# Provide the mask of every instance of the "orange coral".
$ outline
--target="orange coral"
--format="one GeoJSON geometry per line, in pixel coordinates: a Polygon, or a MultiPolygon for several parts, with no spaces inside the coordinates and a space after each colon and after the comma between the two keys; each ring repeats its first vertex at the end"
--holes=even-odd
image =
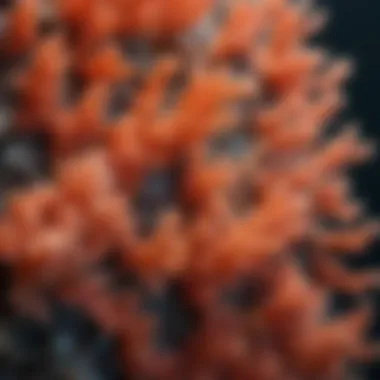
{"type": "Polygon", "coordinates": [[[225,4],[212,0],[61,0],[52,2],[49,15],[43,16],[37,1],[21,0],[7,14],[5,53],[32,53],[20,68],[14,84],[19,100],[17,127],[49,136],[53,165],[53,177],[27,191],[11,195],[0,224],[0,250],[3,260],[13,265],[16,281],[13,297],[18,307],[35,312],[31,304],[47,291],[83,309],[107,332],[119,337],[126,372],[134,378],[174,379],[225,378],[269,380],[344,378],[344,361],[369,356],[370,348],[361,340],[368,314],[367,308],[330,322],[325,316],[325,298],[334,290],[357,294],[379,283],[372,273],[349,274],[339,265],[340,256],[361,251],[378,233],[378,224],[363,219],[363,209],[350,193],[345,168],[368,159],[374,149],[357,135],[355,127],[349,126],[331,139],[326,137],[329,121],[343,106],[342,86],[351,69],[345,60],[332,61],[324,51],[309,47],[307,38],[321,26],[323,18],[314,8],[286,0],[236,1],[225,4]],[[199,317],[197,329],[180,350],[166,356],[151,347],[152,321],[142,317],[135,295],[113,292],[109,279],[98,274],[102,264],[112,253],[122,270],[135,272],[145,287],[157,289],[174,280],[180,284],[184,295],[199,317]],[[146,178],[155,170],[169,171],[179,166],[171,207],[158,217],[148,236],[140,231],[141,215],[134,205],[146,178]],[[248,277],[249,283],[259,289],[258,303],[244,313],[220,305],[220,291],[241,277],[248,277]],[[215,152],[215,137],[243,132],[250,150],[237,159],[215,152]],[[118,85],[129,91],[121,111],[111,115],[113,97],[118,85]],[[307,276],[295,259],[300,245],[308,251],[312,269],[307,276]],[[139,39],[150,47],[143,58],[126,50],[125,43],[139,39]],[[37,29],[44,17],[58,27],[46,36],[37,29]],[[203,33],[203,51],[194,34],[203,33]],[[336,229],[326,228],[331,220],[340,224],[336,229]]]}

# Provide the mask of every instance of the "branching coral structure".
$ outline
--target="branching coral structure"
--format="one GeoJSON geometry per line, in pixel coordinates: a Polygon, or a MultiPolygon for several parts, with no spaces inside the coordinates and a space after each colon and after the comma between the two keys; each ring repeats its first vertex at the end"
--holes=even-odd
{"type": "Polygon", "coordinates": [[[0,222],[0,259],[11,268],[13,281],[9,297],[17,311],[39,318],[49,318],[49,300],[54,297],[78,308],[118,341],[120,358],[126,378],[139,379],[336,380],[347,379],[348,363],[372,358],[378,349],[363,338],[372,312],[364,292],[380,284],[376,272],[351,272],[343,266],[345,256],[360,254],[380,230],[352,193],[348,169],[371,158],[373,146],[362,138],[355,124],[336,129],[337,115],[345,105],[344,85],[351,72],[350,61],[335,58],[312,43],[312,37],[324,26],[325,14],[308,1],[272,0],[20,0],[2,10],[2,37],[0,46],[5,75],[0,85],[10,100],[12,133],[37,137],[47,142],[47,167],[43,175],[8,193],[0,222]],[[173,347],[164,349],[156,344],[157,318],[142,307],[141,293],[161,293],[170,286],[176,288],[192,320],[191,327],[173,347]],[[329,297],[336,292],[351,294],[357,301],[353,311],[332,317],[327,306],[329,297]],[[246,295],[228,294],[230,289],[239,289],[246,295]],[[133,273],[134,285],[126,281],[133,273]]]}

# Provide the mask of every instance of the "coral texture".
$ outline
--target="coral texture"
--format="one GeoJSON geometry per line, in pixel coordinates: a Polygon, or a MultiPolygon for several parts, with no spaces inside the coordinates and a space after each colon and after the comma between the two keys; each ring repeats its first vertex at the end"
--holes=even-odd
{"type": "Polygon", "coordinates": [[[8,78],[2,86],[12,93],[12,128],[21,135],[36,136],[47,140],[49,161],[45,175],[22,189],[13,189],[7,198],[0,224],[0,259],[12,268],[13,284],[9,297],[17,310],[41,318],[49,318],[49,300],[54,297],[76,306],[119,342],[120,362],[131,379],[176,379],[299,380],[346,379],[348,362],[371,358],[376,351],[364,338],[371,306],[362,295],[380,281],[374,272],[351,273],[344,268],[344,256],[359,254],[378,232],[378,224],[366,217],[364,209],[351,193],[348,169],[369,159],[374,148],[360,137],[355,124],[336,129],[336,116],[344,105],[344,84],[352,69],[348,60],[332,58],[326,51],[313,46],[311,39],[324,23],[324,15],[307,1],[273,0],[51,0],[21,0],[3,10],[1,51],[8,78]],[[169,286],[175,286],[192,317],[192,326],[173,347],[164,349],[156,345],[157,319],[142,308],[142,293],[160,293],[169,286]],[[332,317],[327,309],[328,298],[337,291],[356,296],[358,306],[347,314],[332,317]],[[228,290],[244,288],[245,297],[231,294],[228,290]],[[132,286],[126,279],[133,273],[135,280],[132,286]]]}

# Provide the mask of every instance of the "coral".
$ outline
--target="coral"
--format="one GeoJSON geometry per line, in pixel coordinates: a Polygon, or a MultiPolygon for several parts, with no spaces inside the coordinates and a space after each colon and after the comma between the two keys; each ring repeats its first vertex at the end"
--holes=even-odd
{"type": "Polygon", "coordinates": [[[378,224],[367,217],[362,206],[351,193],[347,169],[366,161],[373,153],[372,145],[359,136],[357,126],[348,125],[334,132],[335,118],[345,104],[344,84],[351,71],[349,61],[333,59],[327,52],[312,46],[310,39],[324,24],[324,14],[306,1],[274,0],[245,1],[185,0],[21,0],[3,11],[5,21],[1,52],[12,68],[10,85],[17,99],[12,106],[15,114],[14,127],[20,134],[41,135],[48,140],[49,174],[27,187],[10,192],[0,223],[0,258],[11,267],[14,282],[9,295],[14,308],[38,318],[51,319],[49,303],[53,296],[83,311],[120,345],[120,359],[126,375],[134,379],[239,379],[244,380],[345,379],[347,363],[372,357],[377,351],[363,339],[371,312],[360,295],[380,282],[373,272],[350,273],[341,262],[345,256],[358,254],[378,234],[378,224]],[[194,318],[194,326],[174,349],[164,350],[154,346],[158,317],[143,311],[142,292],[158,294],[175,283],[194,318]],[[328,297],[337,291],[357,296],[359,308],[339,317],[330,317],[326,306],[328,297]],[[222,296],[242,278],[253,293],[244,306],[229,302],[222,296]],[[132,271],[138,284],[130,287],[122,283],[132,271]],[[116,260],[117,274],[105,266],[109,259],[116,260]]]}

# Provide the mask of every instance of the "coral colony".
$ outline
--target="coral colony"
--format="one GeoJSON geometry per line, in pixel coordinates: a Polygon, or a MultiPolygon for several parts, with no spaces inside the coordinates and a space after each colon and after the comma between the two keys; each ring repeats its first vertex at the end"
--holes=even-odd
{"type": "MultiPolygon", "coordinates": [[[[20,0],[1,6],[2,104],[7,106],[6,135],[26,136],[26,141],[41,141],[33,154],[48,154],[37,174],[25,169],[23,184],[7,188],[0,226],[0,259],[13,273],[8,298],[15,312],[51,323],[51,301],[57,299],[81,311],[118,344],[118,359],[126,379],[173,379],[300,380],[347,379],[349,364],[374,357],[375,346],[364,338],[372,310],[363,293],[380,282],[373,272],[349,272],[342,261],[346,256],[359,254],[378,232],[378,224],[367,218],[361,204],[351,195],[348,169],[372,156],[372,146],[360,138],[355,124],[336,128],[336,116],[344,105],[344,83],[350,72],[350,63],[313,46],[312,39],[324,23],[324,14],[308,1],[272,0],[50,0],[20,0]],[[166,329],[180,331],[170,342],[157,338],[161,329],[159,315],[147,307],[143,297],[159,297],[168,292],[176,299],[172,318],[183,319],[171,322],[166,329]],[[357,301],[350,311],[332,315],[327,303],[334,292],[352,295],[357,301]]],[[[25,156],[23,167],[33,166],[32,158],[25,156]]],[[[12,161],[22,160],[16,151],[12,161]]]]}

